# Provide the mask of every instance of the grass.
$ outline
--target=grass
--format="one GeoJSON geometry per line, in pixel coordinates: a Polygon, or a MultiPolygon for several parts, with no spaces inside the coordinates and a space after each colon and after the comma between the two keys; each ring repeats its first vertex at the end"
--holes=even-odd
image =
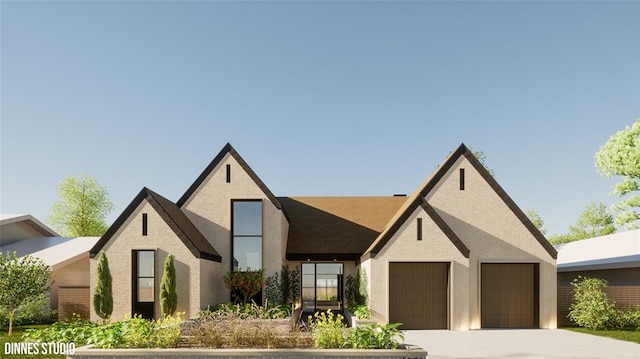
{"type": "Polygon", "coordinates": [[[41,354],[33,355],[9,355],[5,353],[5,343],[9,343],[22,342],[22,336],[26,329],[39,329],[47,327],[49,325],[27,325],[29,326],[14,327],[13,330],[12,336],[8,336],[8,330],[0,330],[0,357],[8,359],[63,359],[66,357],[63,355],[45,355],[41,354]]]}
{"type": "Polygon", "coordinates": [[[616,339],[626,341],[632,342],[640,344],[640,331],[622,330],[597,330],[575,327],[566,327],[562,329],[588,334],[594,335],[616,339]]]}

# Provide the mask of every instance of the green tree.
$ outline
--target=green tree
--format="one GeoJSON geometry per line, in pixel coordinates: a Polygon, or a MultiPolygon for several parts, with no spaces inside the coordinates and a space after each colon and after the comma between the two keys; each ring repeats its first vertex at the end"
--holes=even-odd
{"type": "Polygon", "coordinates": [[[176,276],[175,271],[173,256],[169,255],[165,260],[162,280],[160,290],[160,299],[161,309],[163,317],[168,316],[172,316],[175,312],[177,308],[176,276]]]}
{"type": "Polygon", "coordinates": [[[544,226],[544,222],[540,215],[534,210],[532,209],[525,209],[524,213],[529,219],[536,228],[544,235],[546,235],[547,231],[547,230],[544,226]]]}
{"type": "Polygon", "coordinates": [[[98,260],[97,269],[98,279],[93,298],[94,309],[97,315],[105,321],[109,319],[112,313],[113,309],[112,281],[112,277],[110,272],[107,257],[102,251],[98,260]]]}
{"type": "Polygon", "coordinates": [[[50,269],[41,259],[33,257],[29,255],[19,258],[14,251],[13,256],[8,253],[5,256],[0,253],[0,307],[3,307],[8,312],[9,322],[9,328],[8,335],[11,336],[14,316],[18,308],[22,305],[35,301],[41,300],[50,290],[51,282],[50,269]]]}
{"type": "Polygon", "coordinates": [[[556,234],[558,235],[554,235],[547,237],[547,238],[550,244],[555,245],[557,245],[572,242],[578,240],[570,234],[556,234]]]}
{"type": "Polygon", "coordinates": [[[105,221],[106,216],[112,211],[114,207],[108,196],[106,188],[98,184],[94,178],[86,175],[81,175],[77,177],[67,177],[57,185],[59,200],[52,205],[48,221],[55,229],[63,235],[71,237],[88,236],[100,236],[104,234],[107,229],[107,225],[105,221]]]}
{"type": "Polygon", "coordinates": [[[601,175],[607,177],[622,176],[622,181],[614,185],[613,191],[611,194],[620,196],[622,199],[612,207],[615,219],[614,223],[616,227],[623,226],[629,229],[638,227],[636,222],[640,219],[640,197],[637,193],[640,188],[640,118],[635,123],[618,132],[609,138],[594,156],[595,160],[595,165],[601,175]]]}
{"type": "Polygon", "coordinates": [[[616,228],[614,225],[614,218],[605,205],[601,203],[590,203],[580,215],[574,225],[569,227],[569,234],[575,238],[580,239],[586,239],[611,234],[615,232],[616,228]]]}

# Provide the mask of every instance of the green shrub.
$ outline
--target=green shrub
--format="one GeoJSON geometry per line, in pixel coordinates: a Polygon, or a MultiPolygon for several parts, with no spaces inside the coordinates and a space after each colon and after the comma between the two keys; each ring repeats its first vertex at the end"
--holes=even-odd
{"type": "Polygon", "coordinates": [[[198,313],[197,318],[203,320],[214,314],[227,316],[232,315],[242,319],[278,319],[287,318],[291,313],[291,307],[288,305],[260,306],[255,303],[247,304],[241,304],[225,303],[210,309],[209,308],[198,313]]]}
{"type": "Polygon", "coordinates": [[[635,330],[640,331],[640,307],[636,307],[631,309],[625,310],[623,311],[619,309],[616,320],[616,327],[620,329],[631,330],[635,330]]]}
{"type": "Polygon", "coordinates": [[[404,336],[399,327],[402,323],[390,323],[385,325],[365,325],[355,328],[350,332],[349,339],[350,346],[354,348],[365,349],[396,349],[400,343],[397,339],[404,340],[404,336]]]}
{"type": "Polygon", "coordinates": [[[282,286],[280,280],[280,274],[276,272],[271,276],[266,279],[265,284],[266,285],[265,290],[266,299],[265,303],[273,305],[279,305],[283,303],[282,286]]]}
{"type": "MultiPolygon", "coordinates": [[[[35,324],[49,324],[56,321],[58,314],[57,310],[51,310],[49,306],[49,297],[43,297],[37,300],[25,302],[25,303],[19,306],[15,313],[12,325],[17,326],[35,324]]],[[[8,329],[9,323],[9,318],[7,312],[4,308],[0,307],[0,330],[4,330],[8,329]]]]}
{"type": "Polygon", "coordinates": [[[575,323],[580,326],[591,329],[608,329],[614,327],[618,314],[615,308],[615,304],[610,302],[608,297],[603,289],[607,286],[607,281],[599,278],[588,278],[580,276],[570,283],[574,287],[573,302],[569,309],[569,318],[575,323]]]}
{"type": "Polygon", "coordinates": [[[176,289],[176,276],[173,256],[169,255],[165,260],[164,265],[160,291],[160,296],[161,312],[163,317],[175,315],[178,301],[176,289]]]}
{"type": "Polygon", "coordinates": [[[356,306],[349,307],[349,309],[353,315],[360,319],[370,319],[371,315],[370,316],[370,311],[367,305],[354,305],[356,306]]]}
{"type": "Polygon", "coordinates": [[[316,312],[313,316],[309,316],[309,320],[315,346],[318,348],[328,349],[333,348],[343,348],[348,347],[348,343],[349,333],[343,321],[344,317],[340,314],[335,314],[330,310],[323,312],[316,312]]]}
{"type": "Polygon", "coordinates": [[[89,341],[97,324],[83,319],[76,315],[69,321],[63,321],[57,322],[43,329],[27,329],[23,337],[24,341],[57,342],[74,342],[77,346],[86,345],[89,341]]]}
{"type": "Polygon", "coordinates": [[[232,271],[227,273],[224,278],[225,287],[230,290],[233,303],[250,303],[252,298],[261,291],[264,279],[264,269],[253,271],[232,271]]]}

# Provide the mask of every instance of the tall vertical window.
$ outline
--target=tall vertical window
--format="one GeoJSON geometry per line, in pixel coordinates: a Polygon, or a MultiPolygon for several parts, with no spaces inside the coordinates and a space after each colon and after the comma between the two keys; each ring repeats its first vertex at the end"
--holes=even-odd
{"type": "Polygon", "coordinates": [[[422,223],[422,218],[417,218],[417,240],[421,240],[423,239],[422,232],[423,232],[422,228],[423,222],[422,223]]]}
{"type": "Polygon", "coordinates": [[[232,165],[228,164],[226,166],[226,183],[230,183],[231,181],[231,166],[232,165]]]}
{"type": "Polygon", "coordinates": [[[133,306],[132,310],[133,314],[139,314],[146,318],[154,318],[155,288],[155,250],[134,250],[132,253],[132,270],[133,290],[132,301],[133,306]]]}
{"type": "Polygon", "coordinates": [[[145,236],[148,234],[147,228],[148,224],[147,213],[143,213],[142,216],[142,235],[145,236]]]}
{"type": "Polygon", "coordinates": [[[232,270],[238,271],[258,270],[262,268],[262,203],[259,199],[258,201],[233,201],[232,204],[233,209],[232,214],[232,247],[233,255],[232,270]]]}
{"type": "Polygon", "coordinates": [[[462,167],[460,170],[459,168],[460,186],[460,190],[465,190],[465,171],[462,167]]]}

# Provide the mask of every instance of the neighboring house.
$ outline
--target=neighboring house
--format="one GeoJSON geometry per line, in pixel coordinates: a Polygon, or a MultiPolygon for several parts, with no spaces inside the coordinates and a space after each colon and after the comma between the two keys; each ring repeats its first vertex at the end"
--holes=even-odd
{"type": "Polygon", "coordinates": [[[572,300],[573,290],[571,282],[579,276],[604,279],[608,282],[608,286],[605,290],[609,298],[616,302],[617,309],[628,309],[640,305],[640,229],[623,232],[568,243],[556,246],[558,253],[557,265],[558,269],[558,310],[559,325],[571,325],[567,317],[572,300]]]}
{"type": "Polygon", "coordinates": [[[177,275],[178,309],[191,318],[208,305],[229,301],[230,294],[222,281],[228,271],[265,268],[267,276],[278,272],[283,264],[301,270],[303,310],[342,309],[345,278],[360,269],[367,273],[370,307],[374,318],[386,322],[403,322],[406,329],[442,329],[463,330],[481,328],[556,328],[556,252],[487,171],[464,145],[455,150],[411,196],[367,197],[276,197],[228,143],[176,203],[144,187],[91,251],[91,288],[95,288],[98,253],[106,252],[113,277],[114,319],[131,312],[150,317],[160,317],[159,290],[164,259],[170,254],[174,255],[177,275]]]}
{"type": "Polygon", "coordinates": [[[0,216],[0,253],[15,253],[20,257],[28,255],[42,259],[46,265],[50,266],[53,283],[50,294],[50,308],[58,310],[60,319],[65,319],[76,313],[89,319],[89,251],[97,242],[100,237],[80,237],[76,238],[62,237],[44,224],[29,214],[12,215],[4,214],[0,216]]]}

